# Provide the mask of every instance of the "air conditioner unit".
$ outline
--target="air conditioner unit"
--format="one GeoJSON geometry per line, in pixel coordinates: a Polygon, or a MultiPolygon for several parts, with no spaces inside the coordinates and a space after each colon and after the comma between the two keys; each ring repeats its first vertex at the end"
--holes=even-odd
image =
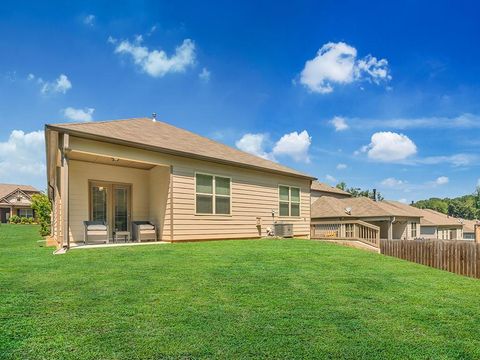
{"type": "Polygon", "coordinates": [[[274,228],[275,236],[285,238],[289,238],[293,237],[293,224],[283,223],[276,223],[275,225],[274,223],[274,228]]]}

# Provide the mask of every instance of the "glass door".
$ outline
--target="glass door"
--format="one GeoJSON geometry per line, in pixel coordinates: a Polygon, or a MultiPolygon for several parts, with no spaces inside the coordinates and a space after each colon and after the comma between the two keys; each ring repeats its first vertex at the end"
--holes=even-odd
{"type": "Polygon", "coordinates": [[[126,185],[113,185],[113,229],[116,231],[129,231],[130,209],[130,186],[126,185]]]}
{"type": "Polygon", "coordinates": [[[108,210],[107,212],[108,204],[108,186],[97,184],[92,184],[91,189],[91,221],[103,221],[108,223],[108,210]]]}

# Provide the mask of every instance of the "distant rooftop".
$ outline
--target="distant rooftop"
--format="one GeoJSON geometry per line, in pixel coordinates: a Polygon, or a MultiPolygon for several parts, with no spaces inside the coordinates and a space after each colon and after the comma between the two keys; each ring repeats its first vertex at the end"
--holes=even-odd
{"type": "Polygon", "coordinates": [[[316,181],[313,181],[311,186],[311,190],[339,194],[350,196],[352,196],[351,194],[343,190],[336,187],[331,186],[327,184],[319,182],[320,181],[314,180],[316,181]]]}
{"type": "Polygon", "coordinates": [[[30,185],[10,184],[0,184],[0,199],[10,194],[16,190],[19,189],[25,192],[39,192],[37,189],[30,185]]]}

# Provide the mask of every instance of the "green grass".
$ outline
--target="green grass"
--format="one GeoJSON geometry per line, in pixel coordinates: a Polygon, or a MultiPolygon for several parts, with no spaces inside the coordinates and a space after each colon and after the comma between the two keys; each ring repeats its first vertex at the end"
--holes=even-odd
{"type": "Polygon", "coordinates": [[[66,255],[52,256],[52,248],[42,247],[36,226],[2,225],[0,229],[0,359],[128,359],[189,358],[321,358],[480,359],[480,281],[388,257],[336,245],[304,240],[263,240],[210,242],[94,249],[70,251],[66,255]]]}

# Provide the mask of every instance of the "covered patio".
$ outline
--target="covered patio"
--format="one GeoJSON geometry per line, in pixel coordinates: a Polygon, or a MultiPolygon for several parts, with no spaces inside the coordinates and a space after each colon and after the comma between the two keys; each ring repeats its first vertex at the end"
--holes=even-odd
{"type": "Polygon", "coordinates": [[[82,143],[73,141],[68,135],[60,136],[53,131],[47,139],[50,143],[47,161],[57,165],[49,167],[49,196],[57,198],[55,204],[59,207],[52,219],[53,232],[60,241],[61,247],[97,246],[140,243],[144,241],[158,242],[164,240],[164,233],[168,232],[170,211],[167,211],[171,184],[171,166],[149,159],[137,159],[103,149],[82,148],[82,143]],[[145,232],[149,232],[149,236],[142,236],[145,232]],[[142,224],[135,226],[136,221],[142,224]],[[67,238],[61,235],[68,234],[67,238]]]}

